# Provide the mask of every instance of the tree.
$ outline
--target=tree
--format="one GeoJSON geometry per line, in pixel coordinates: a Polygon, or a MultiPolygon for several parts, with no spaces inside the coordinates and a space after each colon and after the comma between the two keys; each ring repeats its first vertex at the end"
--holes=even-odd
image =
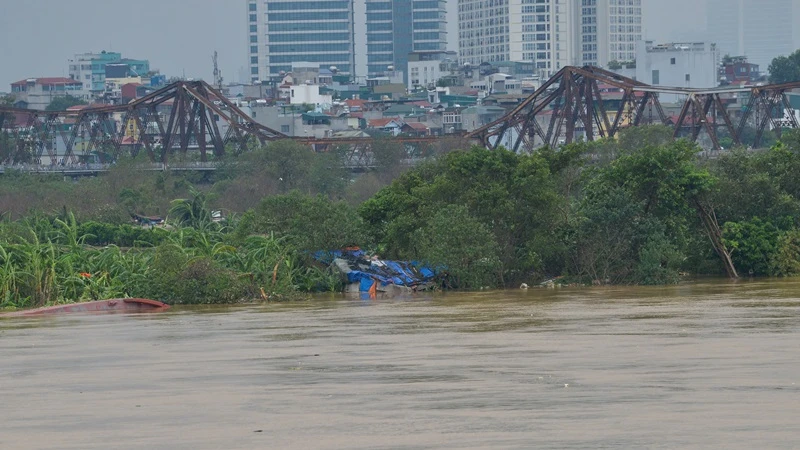
{"type": "Polygon", "coordinates": [[[257,156],[257,163],[263,167],[270,176],[279,182],[280,190],[285,193],[293,189],[307,187],[307,180],[314,154],[309,147],[294,141],[283,140],[270,143],[264,147],[257,156]]]}
{"type": "Polygon", "coordinates": [[[732,63],[733,62],[733,58],[729,55],[731,54],[725,54],[722,59],[722,64],[724,65],[728,65],[732,63]]]}
{"type": "Polygon", "coordinates": [[[738,268],[745,271],[752,275],[766,275],[770,273],[770,262],[778,247],[780,232],[771,222],[764,222],[757,217],[749,221],[739,222],[726,222],[723,228],[723,238],[727,247],[731,249],[732,257],[738,268]]]}
{"type": "Polygon", "coordinates": [[[253,234],[270,235],[283,239],[294,248],[305,251],[333,250],[355,245],[364,246],[368,243],[363,232],[363,223],[355,210],[343,202],[333,201],[321,195],[315,196],[305,195],[296,190],[284,195],[277,195],[264,198],[257,208],[246,214],[237,226],[236,235],[240,237],[253,234]]]}
{"type": "Polygon", "coordinates": [[[442,77],[444,78],[439,78],[436,82],[436,86],[439,87],[449,87],[454,85],[452,78],[446,77],[442,77]]]}
{"type": "MultiPolygon", "coordinates": [[[[504,282],[515,282],[545,270],[542,263],[553,253],[558,251],[554,234],[564,216],[556,209],[562,202],[550,172],[550,164],[541,154],[517,155],[505,149],[491,151],[476,147],[468,151],[455,151],[434,162],[419,165],[405,173],[362,205],[359,211],[385,256],[403,259],[415,259],[424,251],[424,244],[415,238],[417,231],[430,225],[439,211],[451,205],[464,205],[472,217],[489,230],[497,244],[501,265],[498,271],[504,282]]],[[[475,241],[473,245],[483,244],[475,241]]]]}
{"type": "Polygon", "coordinates": [[[46,111],[63,111],[73,106],[80,105],[86,105],[86,102],[76,97],[72,96],[68,94],[68,95],[61,97],[57,97],[51,101],[51,103],[46,107],[46,111]]]}
{"type": "MultiPolygon", "coordinates": [[[[16,139],[5,130],[6,127],[10,128],[10,124],[7,127],[6,123],[13,124],[15,120],[15,116],[11,114],[3,114],[2,118],[4,122],[0,124],[0,162],[11,161],[19,162],[16,154],[18,147],[16,139]]],[[[9,95],[0,97],[0,106],[12,106],[14,102],[14,98],[9,95]]]]}
{"type": "Polygon", "coordinates": [[[404,169],[404,160],[408,157],[406,149],[403,143],[392,139],[388,137],[376,137],[373,141],[371,149],[373,157],[373,162],[378,172],[392,179],[399,175],[404,169]]]}
{"type": "Polygon", "coordinates": [[[447,282],[454,287],[475,289],[486,286],[497,286],[501,279],[499,272],[501,266],[498,254],[498,246],[490,230],[471,215],[464,205],[447,205],[435,214],[424,228],[416,233],[416,238],[420,243],[420,259],[430,266],[435,267],[449,275],[447,282]]]}
{"type": "Polygon", "coordinates": [[[327,152],[315,154],[309,170],[309,186],[315,193],[327,195],[333,198],[342,198],[350,178],[350,173],[344,166],[344,153],[348,150],[343,146],[337,146],[332,150],[327,152]]]}
{"type": "Polygon", "coordinates": [[[639,237],[642,233],[642,202],[638,201],[624,188],[610,185],[597,176],[586,188],[586,192],[578,210],[579,216],[565,240],[575,242],[570,247],[569,255],[573,264],[572,273],[582,277],[587,276],[595,283],[601,284],[625,281],[635,269],[637,249],[641,244],[639,237]]]}
{"type": "Polygon", "coordinates": [[[800,81],[800,49],[799,49],[788,56],[781,56],[774,58],[768,68],[769,74],[769,79],[770,83],[778,84],[797,81],[800,81]]]}
{"type": "Polygon", "coordinates": [[[646,146],[637,152],[621,156],[601,172],[600,179],[610,186],[624,187],[631,194],[633,201],[641,202],[643,209],[643,217],[656,219],[663,228],[663,232],[681,250],[689,250],[688,244],[690,235],[689,228],[694,222],[693,215],[698,214],[703,227],[730,277],[737,279],[738,275],[734,267],[730,253],[722,238],[722,233],[712,204],[709,200],[709,195],[714,186],[715,180],[708,171],[697,166],[695,159],[699,147],[685,140],[680,140],[664,145],[646,146]]]}

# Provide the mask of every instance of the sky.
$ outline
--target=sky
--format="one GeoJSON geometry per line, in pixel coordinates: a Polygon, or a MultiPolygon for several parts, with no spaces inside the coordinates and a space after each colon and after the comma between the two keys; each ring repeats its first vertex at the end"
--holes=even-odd
{"type": "Polygon", "coordinates": [[[78,53],[97,52],[104,50],[121,52],[124,57],[149,60],[152,69],[159,69],[168,76],[183,76],[211,80],[213,71],[212,57],[215,50],[219,53],[218,60],[226,81],[239,81],[239,67],[244,65],[247,55],[245,2],[241,0],[138,0],[134,1],[112,0],[0,0],[0,54],[4,58],[0,67],[0,91],[10,91],[10,83],[31,77],[68,76],[68,60],[78,53]]]}
{"type": "MultiPolygon", "coordinates": [[[[134,2],[118,0],[0,0],[0,55],[4,56],[0,69],[0,92],[10,90],[10,83],[31,77],[68,76],[68,60],[78,53],[97,52],[104,50],[121,52],[125,58],[149,59],[152,69],[159,69],[168,76],[183,76],[211,80],[213,68],[211,58],[215,50],[219,53],[219,64],[226,81],[240,81],[240,70],[247,64],[246,2],[242,0],[138,0],[134,2]]],[[[701,40],[706,38],[706,0],[643,0],[645,38],[660,41],[701,40]]],[[[796,30],[795,47],[800,47],[800,25],[796,30]]],[[[800,6],[794,15],[800,23],[800,6]]]]}
{"type": "Polygon", "coordinates": [[[706,0],[642,0],[643,8],[643,39],[665,42],[702,40],[706,38],[707,18],[706,0]]]}

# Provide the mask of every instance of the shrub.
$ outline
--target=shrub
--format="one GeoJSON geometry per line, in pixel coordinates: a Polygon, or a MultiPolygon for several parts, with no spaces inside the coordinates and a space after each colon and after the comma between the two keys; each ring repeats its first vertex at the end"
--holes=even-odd
{"type": "Polygon", "coordinates": [[[800,275],[800,230],[795,229],[783,233],[779,236],[775,250],[772,255],[769,262],[769,274],[775,276],[795,276],[800,275]]]}
{"type": "Polygon", "coordinates": [[[235,272],[223,268],[209,258],[199,258],[191,261],[176,275],[172,301],[173,304],[201,304],[234,303],[253,298],[251,286],[247,282],[239,278],[235,272]]]}

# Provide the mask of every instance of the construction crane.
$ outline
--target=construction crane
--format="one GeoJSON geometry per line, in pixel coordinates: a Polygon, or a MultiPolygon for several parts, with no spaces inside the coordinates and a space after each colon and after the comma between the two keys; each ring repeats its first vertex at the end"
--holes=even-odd
{"type": "Polygon", "coordinates": [[[213,71],[214,85],[218,88],[216,89],[222,90],[223,84],[223,80],[222,73],[218,65],[218,54],[216,50],[212,58],[214,68],[213,71]]]}

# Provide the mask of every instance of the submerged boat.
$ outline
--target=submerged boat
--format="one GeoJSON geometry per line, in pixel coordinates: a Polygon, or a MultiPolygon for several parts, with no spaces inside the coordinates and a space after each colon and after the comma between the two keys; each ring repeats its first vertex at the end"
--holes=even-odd
{"type": "Polygon", "coordinates": [[[133,313],[138,312],[158,312],[166,310],[170,308],[170,306],[159,301],[140,298],[118,298],[91,302],[52,306],[3,314],[0,314],[0,317],[36,316],[72,313],[113,312],[133,313]]]}

